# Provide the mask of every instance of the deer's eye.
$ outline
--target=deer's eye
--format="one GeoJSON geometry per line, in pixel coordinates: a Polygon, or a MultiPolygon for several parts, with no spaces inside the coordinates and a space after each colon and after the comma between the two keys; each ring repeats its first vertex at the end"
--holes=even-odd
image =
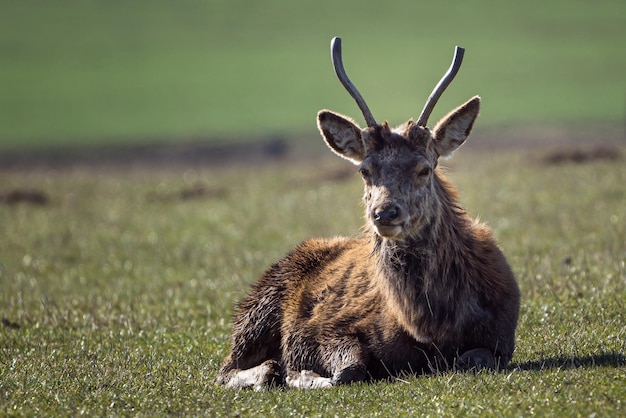
{"type": "Polygon", "coordinates": [[[418,176],[421,178],[424,178],[431,174],[432,169],[429,167],[425,167],[418,172],[418,176]]]}

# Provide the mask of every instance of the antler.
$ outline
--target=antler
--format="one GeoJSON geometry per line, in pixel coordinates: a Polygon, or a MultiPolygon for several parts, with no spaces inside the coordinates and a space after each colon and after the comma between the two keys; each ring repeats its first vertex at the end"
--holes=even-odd
{"type": "Polygon", "coordinates": [[[465,49],[456,45],[452,63],[449,69],[436,86],[429,97],[417,121],[417,125],[426,127],[428,119],[437,102],[442,94],[455,77],[462,63],[465,49]]]}
{"type": "Polygon", "coordinates": [[[334,69],[339,80],[356,102],[362,113],[367,123],[368,127],[376,126],[377,124],[372,114],[360,93],[348,77],[345,72],[342,60],[341,38],[335,36],[331,41],[331,55],[334,69]]]}

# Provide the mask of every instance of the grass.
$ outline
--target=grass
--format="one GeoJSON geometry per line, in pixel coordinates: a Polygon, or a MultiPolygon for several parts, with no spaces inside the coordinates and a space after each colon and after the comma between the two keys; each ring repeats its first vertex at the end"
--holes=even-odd
{"type": "Polygon", "coordinates": [[[336,158],[228,168],[151,168],[0,171],[1,193],[17,188],[43,190],[50,199],[49,205],[0,204],[0,287],[0,415],[62,415],[405,416],[412,415],[435,416],[560,416],[623,415],[626,408],[626,213],[625,197],[626,167],[622,161],[597,161],[586,164],[544,165],[539,151],[505,150],[480,153],[467,148],[446,164],[467,209],[492,225],[520,283],[522,299],[517,348],[511,367],[500,372],[452,373],[318,391],[276,390],[262,392],[226,390],[210,382],[229,348],[229,319],[234,305],[260,273],[295,244],[309,236],[354,235],[361,225],[360,184],[356,174],[338,181],[348,164],[336,158]],[[205,192],[181,199],[200,184],[205,192]]]}
{"type": "MultiPolygon", "coordinates": [[[[22,169],[0,171],[0,195],[15,190],[43,190],[50,200],[46,206],[0,203],[0,415],[32,415],[447,416],[557,416],[624,415],[626,394],[626,168],[622,161],[597,161],[586,164],[545,165],[540,151],[519,148],[482,153],[464,149],[448,164],[465,206],[492,226],[521,284],[522,300],[517,349],[511,367],[500,372],[456,373],[317,391],[233,391],[214,386],[211,381],[228,350],[232,308],[263,269],[308,236],[354,235],[361,225],[361,184],[355,175],[345,178],[346,163],[333,158],[225,168],[206,167],[22,169]]],[[[577,130],[580,126],[619,125],[624,118],[623,71],[626,61],[621,40],[626,36],[626,7],[624,1],[480,2],[333,2],[297,3],[272,0],[257,4],[239,1],[96,1],[0,2],[0,149],[228,138],[241,141],[274,133],[310,137],[315,112],[326,107],[360,118],[354,104],[336,80],[329,63],[328,42],[333,35],[343,36],[346,68],[379,119],[397,123],[415,115],[450,60],[453,44],[468,48],[464,68],[433,114],[432,120],[476,93],[484,97],[480,125],[494,131],[503,126],[577,130]]]]}
{"type": "Polygon", "coordinates": [[[76,0],[18,2],[5,0],[0,5],[0,149],[70,145],[232,138],[278,133],[313,132],[315,112],[327,106],[360,119],[356,107],[337,81],[330,65],[328,47],[331,36],[342,35],[347,69],[379,119],[389,119],[394,125],[416,116],[429,92],[449,64],[455,43],[467,47],[466,60],[458,79],[443,98],[433,118],[478,93],[484,97],[483,126],[521,124],[566,126],[570,129],[591,124],[620,124],[624,117],[623,71],[626,61],[621,41],[626,35],[626,4],[620,0],[594,2],[561,0],[496,3],[486,0],[469,3],[449,1],[343,1],[292,2],[273,0],[257,4],[241,1],[114,1],[76,0]]]}

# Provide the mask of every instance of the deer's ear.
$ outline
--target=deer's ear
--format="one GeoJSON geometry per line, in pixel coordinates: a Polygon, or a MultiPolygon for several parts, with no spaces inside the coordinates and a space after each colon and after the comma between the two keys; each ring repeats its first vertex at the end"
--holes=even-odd
{"type": "Polygon", "coordinates": [[[439,156],[448,156],[465,142],[479,113],[480,105],[480,96],[475,96],[464,104],[451,112],[436,124],[433,133],[435,148],[439,156]]]}
{"type": "Polygon", "coordinates": [[[323,110],[319,112],[317,117],[318,127],[327,145],[337,154],[342,157],[347,159],[357,165],[361,163],[365,157],[366,152],[366,148],[361,135],[361,128],[351,119],[328,110],[323,110]]]}

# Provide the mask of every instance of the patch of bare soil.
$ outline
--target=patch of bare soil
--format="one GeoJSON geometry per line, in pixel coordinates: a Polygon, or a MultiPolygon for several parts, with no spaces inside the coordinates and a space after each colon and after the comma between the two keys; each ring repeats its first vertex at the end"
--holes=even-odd
{"type": "Polygon", "coordinates": [[[622,148],[626,146],[626,125],[616,124],[614,125],[590,126],[570,126],[566,127],[552,126],[541,126],[537,127],[529,126],[495,127],[483,128],[479,126],[474,129],[470,138],[464,147],[479,150],[521,150],[543,152],[551,152],[558,150],[587,149],[591,147],[605,146],[622,148]]]}
{"type": "Polygon", "coordinates": [[[29,189],[21,189],[17,188],[4,193],[0,193],[0,204],[13,205],[24,203],[39,206],[44,206],[48,204],[50,200],[47,194],[41,190],[29,189]]]}
{"type": "Polygon", "coordinates": [[[231,143],[226,142],[218,143],[214,140],[200,140],[181,143],[166,143],[162,141],[139,145],[114,145],[59,147],[48,149],[18,149],[0,152],[0,170],[29,169],[59,169],[80,167],[93,168],[151,167],[155,168],[180,165],[189,166],[222,166],[237,163],[256,163],[277,160],[289,153],[288,142],[281,138],[263,138],[247,142],[238,141],[231,143]]]}
{"type": "Polygon", "coordinates": [[[617,146],[603,145],[582,148],[566,149],[555,150],[547,153],[543,159],[546,164],[583,163],[601,160],[605,160],[612,161],[621,159],[621,151],[617,146]]]}
{"type": "Polygon", "coordinates": [[[189,186],[176,191],[160,192],[154,191],[149,193],[146,197],[148,201],[157,202],[184,201],[210,199],[221,199],[228,196],[228,189],[225,187],[212,187],[200,182],[197,182],[189,186]]]}
{"type": "MultiPolygon", "coordinates": [[[[227,166],[235,164],[254,164],[275,163],[282,160],[299,161],[314,160],[319,157],[330,155],[319,135],[312,133],[303,138],[294,136],[293,140],[278,136],[252,138],[248,141],[217,140],[213,138],[199,139],[182,143],[162,141],[143,141],[143,145],[114,145],[71,147],[61,147],[50,149],[20,149],[0,152],[0,170],[33,169],[95,168],[152,167],[157,168],[170,166],[213,167],[227,166]]],[[[614,160],[622,158],[621,150],[626,149],[626,127],[618,124],[613,126],[558,127],[519,127],[475,128],[469,141],[463,148],[463,152],[486,152],[502,150],[512,150],[527,151],[547,163],[584,162],[602,159],[614,160]]],[[[320,173],[327,180],[345,178],[347,171],[320,173]]],[[[190,196],[198,195],[199,191],[190,191],[190,196]]]]}
{"type": "Polygon", "coordinates": [[[20,326],[18,323],[11,321],[8,319],[3,317],[1,321],[3,327],[8,328],[6,329],[16,330],[20,328],[20,326]]]}

